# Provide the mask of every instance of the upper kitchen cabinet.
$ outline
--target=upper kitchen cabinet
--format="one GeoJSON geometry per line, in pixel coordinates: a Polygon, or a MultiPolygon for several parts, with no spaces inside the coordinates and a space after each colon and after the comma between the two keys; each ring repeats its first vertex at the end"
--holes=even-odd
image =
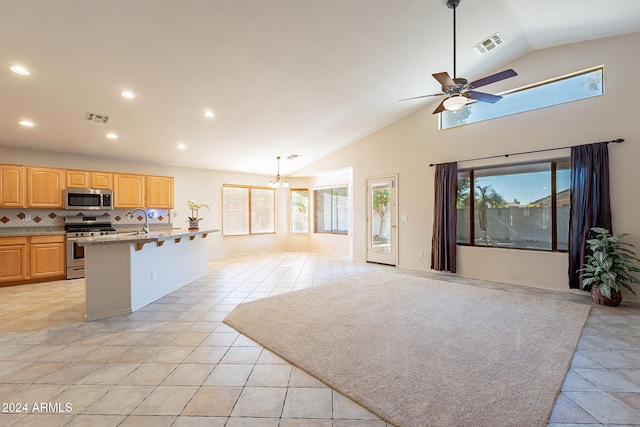
{"type": "Polygon", "coordinates": [[[154,176],[146,176],[146,207],[150,208],[171,209],[174,207],[174,199],[173,195],[174,181],[174,177],[154,176]]]}
{"type": "Polygon", "coordinates": [[[26,171],[24,166],[12,165],[0,165],[0,207],[26,207],[26,171]]]}
{"type": "Polygon", "coordinates": [[[66,170],[66,188],[81,188],[88,189],[90,182],[90,174],[88,171],[70,170],[66,170]]]}
{"type": "Polygon", "coordinates": [[[117,173],[113,175],[114,189],[114,208],[126,208],[145,207],[145,175],[123,174],[119,174],[117,173]]]}
{"type": "Polygon", "coordinates": [[[63,198],[62,194],[65,187],[65,171],[60,169],[33,167],[27,167],[27,203],[28,207],[40,207],[63,208],[63,198]]]}
{"type": "Polygon", "coordinates": [[[113,173],[101,172],[90,172],[90,177],[91,183],[90,188],[95,189],[102,189],[113,190],[113,173]]]}

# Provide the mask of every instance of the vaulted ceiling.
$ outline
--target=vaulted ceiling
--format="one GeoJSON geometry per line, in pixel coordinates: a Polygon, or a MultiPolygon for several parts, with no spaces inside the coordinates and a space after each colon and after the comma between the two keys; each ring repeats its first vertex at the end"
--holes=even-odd
{"type": "MultiPolygon", "coordinates": [[[[150,163],[267,174],[273,174],[277,156],[282,156],[282,174],[289,174],[438,99],[398,102],[402,98],[437,92],[441,89],[430,74],[447,70],[452,75],[452,12],[443,0],[55,0],[1,0],[0,9],[0,146],[98,156],[150,163]],[[107,123],[86,120],[88,112],[110,117],[107,123]],[[9,69],[15,64],[28,68],[30,75],[18,75],[9,69]],[[120,96],[125,89],[136,94],[132,100],[120,96]],[[33,127],[19,126],[20,120],[31,120],[33,127]],[[212,119],[202,116],[207,109],[214,113],[212,119]],[[106,138],[108,131],[117,134],[117,139],[106,138]],[[301,155],[296,160],[285,160],[292,154],[301,155]]],[[[636,0],[462,0],[457,12],[458,32],[457,75],[476,79],[533,50],[587,40],[640,31],[640,2],[636,0]],[[482,56],[472,47],[498,32],[505,42],[482,56]]]]}

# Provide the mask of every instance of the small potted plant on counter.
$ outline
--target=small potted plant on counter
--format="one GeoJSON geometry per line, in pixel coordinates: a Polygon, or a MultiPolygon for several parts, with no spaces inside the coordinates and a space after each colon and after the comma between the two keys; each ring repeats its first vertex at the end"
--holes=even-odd
{"type": "Polygon", "coordinates": [[[198,215],[199,209],[203,207],[210,208],[206,202],[198,203],[192,200],[188,200],[187,203],[188,207],[191,211],[191,216],[188,217],[189,226],[189,230],[199,230],[199,221],[203,218],[199,218],[198,215]]]}
{"type": "Polygon", "coordinates": [[[634,261],[640,261],[633,250],[635,246],[620,240],[629,234],[621,234],[611,235],[607,229],[597,227],[590,230],[596,234],[594,238],[587,240],[587,245],[592,254],[587,255],[583,266],[580,270],[584,288],[591,287],[591,296],[595,303],[610,306],[618,306],[622,300],[621,287],[625,287],[635,295],[635,291],[631,288],[630,283],[640,284],[640,280],[628,273],[635,272],[640,272],[634,261]]]}

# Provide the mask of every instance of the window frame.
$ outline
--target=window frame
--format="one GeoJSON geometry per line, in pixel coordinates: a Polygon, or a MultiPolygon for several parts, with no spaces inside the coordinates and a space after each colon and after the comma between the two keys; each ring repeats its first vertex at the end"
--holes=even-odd
{"type": "Polygon", "coordinates": [[[310,206],[309,202],[310,198],[309,196],[311,192],[308,188],[290,188],[290,195],[289,205],[290,210],[289,213],[290,217],[289,232],[292,234],[309,234],[310,230],[310,223],[309,219],[311,211],[309,208],[310,206]],[[294,231],[293,228],[294,221],[293,220],[293,192],[301,192],[303,191],[307,193],[306,200],[306,207],[305,205],[306,210],[307,224],[306,231],[294,231]]]}
{"type": "Polygon", "coordinates": [[[337,185],[325,187],[318,187],[313,189],[313,232],[316,234],[347,235],[349,234],[349,210],[350,212],[349,201],[350,201],[349,197],[350,192],[348,183],[343,185],[337,185]],[[331,198],[332,202],[331,215],[331,231],[318,231],[318,227],[317,214],[318,205],[316,202],[316,193],[319,191],[323,191],[325,190],[331,190],[331,198]],[[333,213],[333,200],[334,196],[333,191],[339,189],[346,189],[347,205],[346,207],[347,211],[347,215],[346,220],[347,226],[344,231],[334,230],[333,226],[334,222],[333,213]]]}
{"type": "Polygon", "coordinates": [[[254,186],[234,184],[222,184],[222,236],[226,237],[277,234],[277,206],[276,189],[262,186],[254,186]],[[225,202],[225,188],[238,188],[247,190],[247,212],[246,212],[248,224],[248,233],[229,234],[226,229],[225,222],[226,217],[225,212],[226,203],[225,202]],[[253,231],[253,223],[252,196],[251,194],[252,190],[271,191],[273,200],[273,231],[259,232],[253,231]]]}
{"type": "Polygon", "coordinates": [[[475,183],[475,171],[485,171],[495,169],[500,169],[506,167],[516,167],[520,166],[525,167],[529,165],[549,164],[550,182],[551,186],[550,193],[551,242],[551,249],[531,247],[517,247],[486,244],[476,244],[475,191],[475,185],[469,185],[469,241],[465,242],[458,239],[458,234],[456,231],[456,244],[460,246],[494,248],[512,250],[521,250],[545,252],[558,253],[567,253],[569,249],[558,249],[558,208],[557,199],[558,195],[557,184],[557,174],[558,170],[566,170],[565,168],[558,169],[558,164],[570,162],[570,157],[562,157],[549,160],[540,159],[522,163],[494,165],[466,168],[462,168],[458,170],[458,183],[462,173],[468,173],[468,178],[471,183],[475,183]]]}

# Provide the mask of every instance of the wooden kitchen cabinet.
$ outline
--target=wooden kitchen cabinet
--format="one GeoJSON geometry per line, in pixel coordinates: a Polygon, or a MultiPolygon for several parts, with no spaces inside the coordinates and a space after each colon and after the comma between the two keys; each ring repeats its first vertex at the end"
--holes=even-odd
{"type": "Polygon", "coordinates": [[[27,167],[27,207],[40,207],[63,208],[63,198],[62,193],[65,186],[65,171],[60,169],[33,167],[27,167]]]}
{"type": "Polygon", "coordinates": [[[5,237],[0,239],[0,283],[27,280],[29,271],[28,264],[27,237],[5,237]]]}
{"type": "Polygon", "coordinates": [[[113,175],[114,187],[114,208],[126,208],[145,207],[145,175],[121,174],[116,174],[113,175]]]}
{"type": "Polygon", "coordinates": [[[90,172],[90,179],[91,183],[90,188],[93,189],[102,189],[113,190],[113,173],[101,172],[90,172]]]}
{"type": "Polygon", "coordinates": [[[88,171],[72,170],[66,170],[66,188],[79,188],[88,189],[90,184],[90,174],[88,171]]]}
{"type": "Polygon", "coordinates": [[[26,207],[26,170],[24,166],[14,165],[0,165],[0,207],[26,207]]]}
{"type": "Polygon", "coordinates": [[[40,236],[34,236],[30,237],[30,278],[38,279],[55,276],[61,276],[65,275],[65,239],[64,235],[44,235],[40,236]]]}
{"type": "Polygon", "coordinates": [[[146,207],[151,208],[172,209],[174,206],[174,199],[173,195],[174,181],[174,177],[156,176],[146,176],[146,207]]]}

